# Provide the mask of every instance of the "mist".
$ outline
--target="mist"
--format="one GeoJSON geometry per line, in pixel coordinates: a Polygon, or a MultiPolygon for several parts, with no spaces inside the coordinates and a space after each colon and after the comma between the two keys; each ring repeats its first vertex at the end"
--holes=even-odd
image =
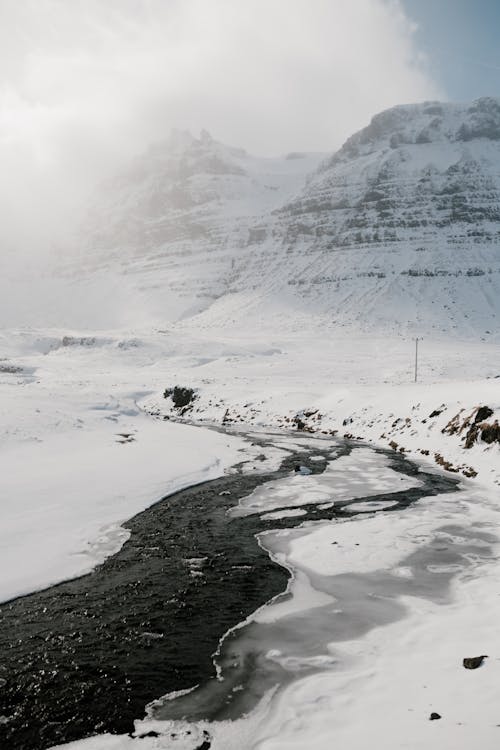
{"type": "Polygon", "coordinates": [[[232,0],[33,0],[0,0],[0,136],[2,225],[0,231],[2,255],[31,257],[50,246],[73,225],[93,188],[154,141],[163,139],[173,126],[197,133],[205,127],[218,139],[263,155],[275,155],[291,150],[334,150],[356,129],[364,125],[375,112],[393,104],[442,96],[428,73],[425,62],[414,43],[414,26],[400,3],[377,0],[254,0],[245,3],[232,0]]]}

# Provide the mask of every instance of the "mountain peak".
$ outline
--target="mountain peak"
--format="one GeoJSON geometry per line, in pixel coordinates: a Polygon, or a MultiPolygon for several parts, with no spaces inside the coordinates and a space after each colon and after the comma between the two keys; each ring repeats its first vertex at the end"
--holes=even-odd
{"type": "Polygon", "coordinates": [[[352,135],[332,159],[337,160],[344,158],[355,158],[363,153],[383,148],[395,149],[407,145],[446,142],[466,142],[479,138],[500,141],[500,99],[489,97],[483,97],[469,104],[429,101],[417,104],[399,105],[383,111],[373,116],[369,125],[352,135]]]}
{"type": "Polygon", "coordinates": [[[239,293],[278,299],[285,293],[299,305],[309,304],[313,310],[326,311],[340,324],[370,327],[398,326],[403,330],[475,331],[494,330],[500,307],[500,100],[486,97],[465,105],[431,101],[394,107],[374,116],[369,124],[346,141],[342,148],[318,167],[321,154],[313,159],[293,154],[280,160],[255,158],[215,141],[205,130],[197,138],[184,131],[175,131],[168,142],[155,146],[99,204],[89,244],[91,254],[113,254],[136,273],[143,289],[176,292],[190,303],[197,298],[207,304],[231,291],[237,304],[239,293]]]}

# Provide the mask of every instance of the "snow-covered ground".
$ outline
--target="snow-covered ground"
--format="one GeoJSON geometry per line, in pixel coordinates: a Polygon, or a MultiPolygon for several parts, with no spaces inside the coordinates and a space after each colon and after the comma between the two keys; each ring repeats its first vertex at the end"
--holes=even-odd
{"type": "Polygon", "coordinates": [[[16,373],[11,359],[0,362],[0,410],[2,430],[0,438],[0,482],[2,501],[0,544],[0,600],[6,600],[87,572],[120,547],[129,536],[122,523],[164,496],[188,485],[222,475],[225,469],[241,458],[242,439],[188,426],[151,420],[136,404],[145,394],[149,382],[142,369],[138,369],[133,380],[120,365],[127,357],[127,350],[117,347],[114,360],[106,351],[114,345],[103,344],[103,351],[91,345],[57,347],[63,338],[25,335],[17,338],[12,333],[4,349],[17,346],[25,355],[15,360],[22,369],[16,373]],[[25,365],[26,357],[33,365],[25,365]]]}
{"type": "MultiPolygon", "coordinates": [[[[200,316],[195,325],[186,323],[184,345],[191,339],[193,355],[177,358],[171,364],[169,385],[182,384],[198,390],[198,397],[189,413],[189,418],[230,424],[241,422],[296,429],[297,424],[310,432],[354,436],[442,466],[440,456],[460,475],[476,472],[481,482],[496,489],[500,481],[499,442],[486,444],[479,438],[466,449],[465,440],[469,425],[463,422],[481,406],[488,406],[493,412],[486,421],[493,426],[500,415],[500,345],[485,339],[462,339],[458,337],[425,338],[419,342],[418,382],[414,382],[415,344],[413,337],[398,336],[392,330],[385,333],[366,333],[338,327],[326,316],[311,317],[306,311],[292,314],[281,306],[266,304],[261,313],[249,312],[244,329],[241,322],[227,323],[222,336],[219,330],[214,340],[209,316],[200,316]],[[459,414],[460,431],[442,430],[459,414]]],[[[170,399],[164,399],[162,391],[143,400],[142,405],[152,413],[176,415],[170,399]]]]}
{"type": "MultiPolygon", "coordinates": [[[[389,750],[431,748],[466,748],[480,736],[482,748],[496,748],[498,741],[497,686],[499,669],[497,626],[500,604],[497,592],[499,539],[494,532],[499,520],[499,509],[468,479],[462,491],[426,499],[399,515],[379,515],[333,523],[315,523],[290,531],[269,532],[261,536],[261,544],[294,573],[289,589],[292,599],[271,601],[250,619],[264,627],[263,644],[269,647],[264,659],[285,669],[296,678],[281,690],[269,692],[252,712],[234,721],[198,722],[168,721],[151,718],[136,723],[136,738],[105,735],[67,745],[74,750],[124,750],[135,747],[183,750],[209,746],[216,750],[248,749],[275,750],[312,746],[321,750],[337,745],[355,750],[366,747],[367,742],[382,742],[389,750]],[[489,655],[480,669],[471,672],[462,666],[463,657],[489,655]],[[440,720],[430,721],[432,712],[440,714],[440,720]]],[[[280,486],[269,490],[269,507],[274,507],[280,486]]],[[[380,457],[371,456],[372,470],[376,472],[380,457]]]]}
{"type": "MultiPolygon", "coordinates": [[[[296,431],[293,440],[312,440],[310,432],[348,434],[387,448],[391,442],[425,467],[440,471],[435,454],[439,454],[462,482],[463,492],[422,500],[402,514],[375,514],[361,521],[303,526],[287,537],[263,537],[260,542],[294,571],[294,611],[312,625],[330,612],[332,639],[315,658],[318,669],[267,698],[243,720],[191,728],[177,724],[163,736],[140,739],[104,736],[72,745],[87,748],[196,748],[196,732],[209,731],[213,750],[240,748],[366,747],[367,740],[388,748],[465,748],[475,741],[486,750],[498,746],[497,686],[500,655],[497,636],[500,601],[496,588],[500,572],[496,534],[498,522],[499,444],[475,440],[469,449],[462,441],[471,424],[459,432],[441,433],[456,414],[473,417],[479,406],[491,407],[490,425],[500,413],[499,348],[486,340],[426,339],[420,345],[419,383],[413,383],[413,341],[396,336],[364,335],[335,327],[326,319],[309,320],[298,312],[292,323],[263,311],[267,329],[255,319],[221,329],[211,328],[205,317],[157,331],[98,332],[14,330],[1,333],[0,390],[0,481],[2,500],[0,596],[3,600],[89,570],[127,539],[121,523],[166,494],[193,482],[219,475],[234,462],[253,455],[249,440],[162,419],[181,415],[162,391],[177,385],[195,388],[197,396],[184,419],[296,431]],[[366,583],[362,596],[398,614],[373,628],[355,630],[336,643],[335,618],[342,618],[342,575],[366,583]],[[437,545],[459,549],[459,559],[441,567],[437,545]],[[462,658],[482,654],[490,656],[478,671],[463,670],[462,658]],[[378,600],[380,582],[390,582],[392,595],[378,600]],[[428,558],[416,558],[416,549],[428,549],[428,558]],[[440,721],[428,721],[432,710],[442,715],[440,721]]],[[[364,484],[355,491],[356,471],[335,476],[335,463],[328,470],[341,498],[389,492],[393,484],[383,455],[373,467],[362,464],[371,460],[361,445],[355,452],[364,484]]],[[[285,483],[278,494],[259,494],[259,513],[297,512],[298,503],[285,483]]],[[[320,503],[327,501],[322,478],[307,486],[310,476],[292,478],[320,503]]],[[[146,732],[157,726],[148,721],[137,730],[146,732]]],[[[268,620],[273,604],[257,616],[268,620]]],[[[290,448],[289,436],[275,442],[290,448]]]]}

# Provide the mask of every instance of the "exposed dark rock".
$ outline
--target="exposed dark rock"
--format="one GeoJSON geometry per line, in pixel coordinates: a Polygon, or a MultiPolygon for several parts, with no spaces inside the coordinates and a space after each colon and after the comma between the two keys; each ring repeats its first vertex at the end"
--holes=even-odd
{"type": "Polygon", "coordinates": [[[312,427],[308,425],[307,424],[302,417],[302,416],[297,415],[293,418],[292,422],[296,425],[297,430],[301,431],[310,432],[312,433],[314,431],[312,427]]]}
{"type": "Polygon", "coordinates": [[[171,398],[175,408],[183,408],[191,404],[195,400],[197,396],[194,390],[190,388],[178,386],[173,387],[175,388],[167,388],[164,392],[164,399],[171,398]]]}
{"type": "Polygon", "coordinates": [[[483,407],[478,408],[474,421],[474,423],[478,423],[484,421],[493,415],[493,411],[490,407],[486,406],[481,406],[483,407]]]}
{"type": "Polygon", "coordinates": [[[435,461],[438,465],[442,466],[445,470],[454,473],[458,473],[459,469],[453,465],[450,461],[446,460],[441,454],[435,453],[434,455],[435,461]]]}
{"type": "Polygon", "coordinates": [[[490,444],[494,442],[500,442],[500,426],[496,420],[493,425],[486,424],[482,425],[481,432],[481,440],[485,443],[490,444]]]}
{"type": "Polygon", "coordinates": [[[430,715],[429,719],[432,721],[433,720],[438,720],[442,718],[441,715],[436,712],[432,712],[430,715]]]}
{"type": "Polygon", "coordinates": [[[475,669],[479,668],[482,664],[484,659],[489,657],[486,655],[481,655],[481,656],[466,658],[463,659],[463,664],[464,668],[469,669],[475,669]]]}
{"type": "Polygon", "coordinates": [[[442,412],[442,410],[437,410],[432,411],[430,415],[429,414],[429,418],[433,418],[439,416],[442,412]]]}
{"type": "Polygon", "coordinates": [[[135,437],[132,434],[128,433],[118,433],[117,435],[120,439],[116,441],[117,443],[124,444],[128,443],[133,442],[135,441],[135,437]]]}
{"type": "Polygon", "coordinates": [[[211,746],[211,738],[207,731],[205,729],[203,732],[203,738],[204,740],[201,745],[197,746],[194,750],[210,750],[211,746]]]}
{"type": "Polygon", "coordinates": [[[451,436],[461,431],[466,424],[468,424],[467,419],[461,424],[461,415],[465,409],[461,409],[447,424],[441,431],[442,434],[447,434],[451,436]]]}
{"type": "Polygon", "coordinates": [[[61,343],[63,347],[76,346],[95,346],[97,342],[95,337],[88,337],[86,336],[82,337],[64,336],[61,343]]]}
{"type": "Polygon", "coordinates": [[[466,449],[470,449],[476,441],[480,431],[480,424],[473,424],[468,431],[465,438],[465,442],[464,446],[466,449]]]}
{"type": "Polygon", "coordinates": [[[297,464],[294,468],[294,472],[303,475],[308,475],[312,473],[310,469],[307,467],[303,465],[297,464]]]}
{"type": "Polygon", "coordinates": [[[488,444],[496,442],[500,442],[500,426],[497,420],[491,425],[483,420],[488,419],[493,413],[493,410],[486,406],[478,409],[473,423],[467,433],[465,440],[465,448],[471,448],[480,435],[482,441],[488,444]]]}
{"type": "Polygon", "coordinates": [[[1,363],[0,366],[0,372],[8,374],[18,374],[23,372],[23,367],[7,363],[1,363]]]}

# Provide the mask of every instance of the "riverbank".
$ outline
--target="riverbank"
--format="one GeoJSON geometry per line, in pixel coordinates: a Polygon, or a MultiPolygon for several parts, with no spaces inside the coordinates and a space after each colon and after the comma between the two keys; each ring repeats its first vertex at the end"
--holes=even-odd
{"type": "MultiPolygon", "coordinates": [[[[273,530],[260,535],[261,545],[292,574],[286,597],[278,597],[259,609],[225,639],[219,647],[223,695],[228,689],[243,711],[239,714],[224,707],[204,720],[198,709],[207,707],[207,688],[169,695],[151,706],[149,719],[136,722],[134,736],[100,736],[68,746],[72,750],[128,750],[136,747],[172,750],[234,750],[236,746],[249,750],[280,750],[310,746],[327,750],[341,738],[346,747],[361,750],[375,733],[389,750],[437,748],[452,746],[465,750],[473,736],[481,737],[481,747],[494,750],[498,735],[496,682],[500,674],[496,627],[499,610],[496,582],[499,570],[498,507],[469,480],[460,492],[423,496],[403,512],[364,510],[364,518],[341,518],[298,525],[295,529],[273,530]],[[251,692],[258,700],[247,704],[237,673],[249,659],[256,664],[258,679],[251,692]],[[481,668],[471,672],[462,666],[463,658],[488,653],[481,668]],[[259,683],[267,688],[264,694],[258,692],[259,683]],[[236,683],[230,675],[236,666],[236,683]],[[429,719],[437,712],[438,721],[429,719]]],[[[277,485],[264,495],[259,492],[259,513],[264,517],[283,488],[277,485]]],[[[364,468],[379,478],[381,468],[375,456],[364,468]]]]}
{"type": "MultiPolygon", "coordinates": [[[[412,527],[406,531],[392,521],[394,513],[383,514],[382,528],[365,538],[324,539],[302,531],[308,541],[296,561],[294,607],[303,607],[305,632],[318,601],[328,595],[313,588],[307,568],[319,548],[335,566],[365,564],[365,574],[385,566],[392,576],[409,576],[405,564],[413,536],[423,543],[460,545],[461,529],[490,533],[498,526],[498,445],[478,439],[467,449],[462,441],[470,429],[462,423],[482,405],[494,411],[487,421],[494,424],[499,404],[496,385],[498,347],[487,342],[434,341],[422,346],[421,383],[411,383],[411,342],[322,331],[321,337],[299,327],[282,335],[245,331],[245,335],[176,329],[143,333],[15,332],[2,339],[6,358],[0,379],[2,494],[14,524],[4,526],[4,549],[15,552],[4,564],[3,583],[21,593],[94,567],[127,539],[110,535],[99,519],[112,528],[152,503],[193,468],[202,471],[220,460],[217,471],[222,472],[248,451],[251,472],[275,468],[281,459],[279,444],[261,462],[258,449],[236,435],[194,440],[204,433],[164,418],[204,420],[228,426],[249,423],[252,428],[294,429],[297,439],[309,439],[311,430],[368,439],[400,456],[406,455],[432,471],[442,472],[435,453],[451,466],[450,478],[460,478],[464,502],[457,502],[457,494],[418,501],[412,509],[412,527]],[[181,415],[163,394],[177,384],[194,389],[196,396],[192,411],[181,415]],[[460,411],[461,430],[442,432],[460,411]],[[37,582],[46,560],[56,574],[37,582]],[[386,549],[394,550],[395,558],[387,562],[386,549]],[[18,570],[25,579],[22,587],[16,577],[18,570]],[[478,476],[466,477],[471,467],[478,476]]],[[[480,736],[485,750],[496,747],[493,698],[497,679],[495,645],[497,558],[482,558],[480,536],[477,549],[460,563],[450,562],[454,575],[446,601],[435,603],[403,592],[397,597],[405,612],[403,621],[376,628],[380,641],[361,634],[336,659],[326,645],[324,685],[311,676],[275,696],[269,693],[244,721],[220,722],[213,726],[177,723],[160,738],[98,737],[86,747],[162,747],[191,750],[202,745],[208,731],[214,750],[237,747],[268,749],[294,744],[331,747],[341,735],[349,748],[362,745],[371,726],[379,728],[387,745],[394,729],[394,750],[402,746],[441,749],[450,740],[454,747],[467,747],[471,736],[480,736]],[[490,659],[464,684],[460,658],[489,651],[490,659]],[[472,683],[456,699],[456,722],[447,727],[437,703],[472,683]],[[443,720],[422,723],[424,700],[431,678],[438,698],[430,701],[443,720]],[[410,650],[415,671],[415,705],[404,706],[407,677],[404,668],[410,650]],[[372,683],[391,708],[385,711],[370,702],[372,683]],[[433,641],[439,643],[447,627],[445,663],[437,659],[433,641]],[[410,623],[416,638],[408,640],[405,623],[410,623]],[[460,712],[466,718],[467,729],[458,729],[460,712]],[[418,723],[407,722],[417,705],[418,723]],[[338,685],[346,699],[338,704],[338,685]]],[[[156,730],[151,722],[137,725],[137,734],[156,730]]],[[[295,570],[291,548],[281,562],[295,570]]],[[[273,504],[270,523],[281,523],[273,504]]]]}
{"type": "MultiPolygon", "coordinates": [[[[311,530],[355,519],[374,518],[375,512],[402,512],[422,498],[457,489],[455,483],[437,475],[423,473],[401,456],[377,453],[359,445],[331,439],[262,432],[244,436],[263,454],[281,452],[281,468],[272,472],[249,469],[246,455],[231,474],[176,492],[123,524],[128,539],[121,549],[88,575],[0,605],[0,658],[3,689],[0,695],[0,741],[7,746],[36,750],[96,733],[130,733],[150,701],[155,718],[178,719],[187,715],[191,721],[238,718],[254,709],[269,690],[297,679],[297,669],[266,658],[267,642],[283,646],[282,618],[304,609],[303,593],[307,575],[288,552],[278,554],[278,547],[296,526],[298,540],[308,537],[311,530]],[[269,602],[274,624],[255,613],[269,602]],[[187,696],[162,702],[161,696],[170,692],[180,694],[187,691],[187,696]],[[309,474],[295,473],[294,466],[308,464],[309,474]]],[[[321,586],[308,584],[314,601],[321,600],[321,586]]],[[[308,672],[322,668],[321,649],[308,672]]],[[[365,625],[369,630],[376,624],[369,615],[365,625]]],[[[306,641],[299,648],[309,651],[306,641]]]]}
{"type": "MultiPolygon", "coordinates": [[[[187,689],[214,676],[212,656],[222,635],[286,588],[287,573],[260,548],[254,535],[260,530],[259,518],[228,523],[227,510],[261,484],[291,471],[304,454],[288,454],[281,471],[244,473],[243,467],[236,473],[179,490],[122,524],[126,543],[90,574],[0,605],[0,673],[3,681],[0,696],[0,745],[35,750],[101,732],[132,732],[134,719],[144,715],[145,705],[168,691],[187,689]]],[[[319,472],[325,465],[313,467],[319,472]]]]}

